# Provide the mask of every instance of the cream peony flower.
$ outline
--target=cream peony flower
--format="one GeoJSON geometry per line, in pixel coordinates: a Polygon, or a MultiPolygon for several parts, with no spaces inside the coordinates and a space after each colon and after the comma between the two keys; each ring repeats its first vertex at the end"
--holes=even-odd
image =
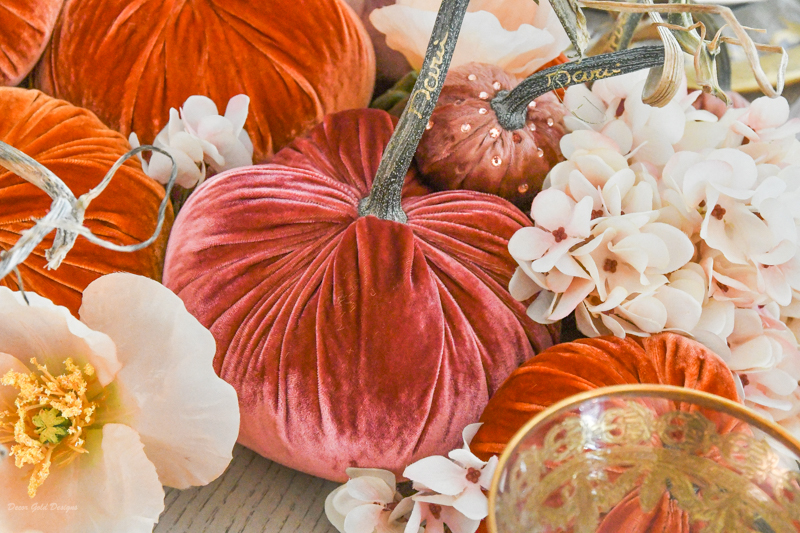
{"type": "MultiPolygon", "coordinates": [[[[171,108],[169,123],[157,136],[153,144],[171,154],[178,167],[177,184],[188,189],[194,187],[206,179],[208,167],[216,173],[242,166],[252,165],[253,145],[244,127],[248,112],[249,96],[241,94],[233,97],[229,102],[224,116],[219,116],[217,107],[210,98],[197,95],[189,97],[179,112],[171,108]]],[[[148,163],[140,156],[145,173],[162,184],[168,183],[173,164],[168,157],[155,152],[148,163]]],[[[136,133],[130,133],[129,142],[134,149],[140,145],[136,133]]]]}
{"type": "MultiPolygon", "coordinates": [[[[537,4],[528,0],[472,0],[461,27],[458,41],[451,63],[451,68],[471,62],[478,62],[497,65],[507,72],[518,77],[527,77],[546,63],[554,59],[569,46],[570,42],[548,0],[540,0],[537,4]]],[[[396,4],[374,10],[369,18],[375,28],[386,35],[387,46],[403,54],[413,68],[420,70],[441,0],[398,0],[396,4]]]]}
{"type": "Polygon", "coordinates": [[[164,507],[162,484],[179,488],[207,484],[221,474],[230,462],[239,427],[238,403],[234,389],[216,376],[211,365],[215,350],[213,336],[186,311],[176,295],[153,280],[123,272],[102,276],[85,288],[79,321],[66,310],[37,295],[28,293],[29,306],[20,294],[0,287],[0,446],[6,453],[0,455],[0,477],[4,505],[0,506],[0,523],[13,531],[36,530],[47,533],[150,533],[164,507]],[[20,511],[5,502],[32,508],[36,505],[43,510],[33,512],[20,511]],[[70,511],[53,509],[52,503],[70,511]]]}

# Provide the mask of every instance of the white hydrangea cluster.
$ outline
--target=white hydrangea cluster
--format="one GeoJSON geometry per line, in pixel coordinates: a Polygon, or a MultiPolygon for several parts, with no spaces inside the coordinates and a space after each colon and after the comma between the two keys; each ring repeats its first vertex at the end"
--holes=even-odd
{"type": "Polygon", "coordinates": [[[564,100],[572,114],[566,121],[571,133],[563,137],[560,147],[566,160],[553,168],[531,209],[534,226],[518,231],[509,242],[509,249],[519,266],[509,285],[512,296],[522,301],[535,297],[527,310],[530,317],[541,323],[552,323],[575,311],[579,330],[586,335],[647,336],[664,330],[687,333],[719,354],[740,379],[746,403],[800,437],[800,257],[797,252],[800,217],[800,119],[789,120],[789,105],[785,99],[758,98],[749,107],[727,110],[721,118],[692,106],[700,93],[683,90],[665,108],[655,109],[640,101],[646,71],[596,82],[590,90],[584,86],[569,87],[564,100]]]}
{"type": "Polygon", "coordinates": [[[499,459],[495,455],[487,462],[482,461],[470,451],[469,444],[482,424],[469,424],[462,433],[464,444],[462,448],[451,451],[447,456],[430,456],[413,463],[404,470],[403,476],[413,482],[413,494],[404,497],[398,490],[395,475],[387,470],[367,468],[347,468],[349,481],[332,492],[327,498],[325,504],[326,516],[340,533],[444,533],[446,525],[451,533],[474,533],[488,513],[488,501],[485,493],[489,488],[499,459]]]}

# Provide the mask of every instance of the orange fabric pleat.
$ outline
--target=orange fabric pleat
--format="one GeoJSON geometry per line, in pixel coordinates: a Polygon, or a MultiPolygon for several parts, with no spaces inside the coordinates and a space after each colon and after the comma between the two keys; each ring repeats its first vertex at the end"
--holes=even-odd
{"type": "Polygon", "coordinates": [[[374,54],[366,31],[352,9],[340,0],[273,0],[262,2],[243,0],[137,0],[67,0],[34,80],[37,88],[95,112],[106,124],[126,135],[135,131],[142,143],[151,143],[160,129],[168,122],[170,108],[179,108],[189,96],[197,94],[212,98],[222,114],[230,98],[243,92],[252,98],[246,127],[254,144],[257,163],[317,123],[328,113],[367,105],[373,89],[375,71],[374,54]]]}
{"type": "MultiPolygon", "coordinates": [[[[92,113],[36,91],[17,88],[0,88],[0,140],[26,153],[60,177],[76,196],[83,194],[99,183],[116,160],[131,148],[124,137],[104,126],[92,113]]],[[[80,306],[82,291],[94,279],[111,272],[124,271],[160,279],[167,238],[173,217],[171,206],[167,212],[167,219],[158,240],[149,247],[134,253],[113,252],[93,244],[80,236],[59,268],[51,271],[46,268],[45,251],[52,245],[53,233],[48,236],[19,268],[26,290],[33,291],[67,308],[76,315],[80,306]]],[[[143,173],[137,159],[132,157],[119,169],[104,192],[93,200],[86,212],[84,225],[100,237],[120,245],[134,244],[146,240],[155,229],[159,204],[164,196],[164,188],[143,173]]],[[[41,190],[0,166],[0,249],[8,250],[18,241],[21,233],[33,226],[33,220],[43,217],[50,209],[51,199],[41,190]]],[[[15,276],[6,276],[0,283],[16,290],[15,276]]]]}

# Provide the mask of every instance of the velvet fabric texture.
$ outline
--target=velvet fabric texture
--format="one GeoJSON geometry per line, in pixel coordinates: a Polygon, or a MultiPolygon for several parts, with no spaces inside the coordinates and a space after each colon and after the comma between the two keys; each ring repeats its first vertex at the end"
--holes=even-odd
{"type": "Polygon", "coordinates": [[[0,48],[3,52],[0,56],[0,86],[13,86],[19,84],[33,68],[41,56],[49,40],[63,2],[63,0],[4,0],[0,5],[0,48]]]}
{"type": "Polygon", "coordinates": [[[515,265],[507,251],[507,239],[530,221],[512,205],[494,196],[465,191],[426,194],[410,170],[402,202],[409,221],[407,225],[357,214],[359,201],[366,197],[393,129],[393,117],[380,110],[357,110],[327,116],[322,124],[275,156],[272,164],[232,170],[210,179],[193,194],[178,215],[168,248],[164,281],[217,339],[215,370],[238,390],[242,420],[239,442],[263,455],[297,470],[334,480],[345,481],[347,466],[387,468],[398,474],[412,461],[458,447],[463,427],[477,419],[495,389],[519,363],[552,344],[555,331],[532,322],[506,289],[515,265]]]}
{"type": "MultiPolygon", "coordinates": [[[[123,136],[107,128],[90,112],[32,90],[0,87],[0,140],[24,152],[55,173],[77,197],[99,184],[110,167],[131,148],[123,136]]],[[[33,291],[67,308],[76,316],[81,303],[82,291],[92,281],[104,274],[123,271],[160,279],[166,243],[173,217],[169,207],[166,222],[157,241],[149,247],[134,253],[114,252],[90,243],[80,235],[58,270],[46,269],[45,251],[52,245],[54,231],[45,239],[19,268],[26,290],[33,291]]],[[[86,212],[84,225],[100,237],[120,245],[136,244],[149,238],[156,226],[159,205],[165,195],[163,187],[144,174],[136,158],[131,158],[119,169],[105,190],[92,201],[86,212]]],[[[19,240],[21,233],[33,225],[33,220],[43,217],[50,210],[51,198],[43,191],[0,166],[0,249],[8,250],[19,240]]],[[[18,290],[14,275],[1,279],[0,284],[18,290]]]]}
{"type": "Polygon", "coordinates": [[[491,100],[501,90],[509,91],[518,85],[519,80],[496,66],[482,63],[471,63],[452,69],[448,74],[438,103],[419,145],[415,159],[426,183],[438,190],[467,189],[496,194],[510,201],[522,210],[529,211],[533,199],[551,168],[563,159],[559,145],[560,139],[565,133],[563,118],[567,111],[553,92],[541,96],[528,108],[525,127],[514,131],[504,130],[491,106],[491,100]]]}
{"type": "MultiPolygon", "coordinates": [[[[510,375],[490,401],[481,417],[483,424],[471,442],[471,450],[484,460],[502,453],[509,440],[534,416],[548,407],[572,395],[607,386],[642,383],[673,385],[702,391],[740,402],[733,375],[722,359],[699,343],[675,333],[661,333],[643,339],[604,337],[579,340],[555,346],[528,361],[510,375]]],[[[605,517],[597,532],[609,533],[690,532],[688,516],[666,495],[651,513],[642,513],[637,491],[633,491],[605,517]]],[[[718,421],[718,432],[736,431],[738,425],[726,416],[724,421],[718,421]]],[[[486,526],[482,523],[478,532],[486,533],[486,526]]],[[[713,414],[706,414],[713,420],[713,414]]]]}
{"type": "Polygon", "coordinates": [[[246,128],[254,144],[254,161],[259,162],[317,123],[326,113],[366,106],[372,94],[375,71],[374,54],[366,30],[350,7],[340,0],[271,0],[263,3],[246,0],[145,0],[133,3],[128,0],[67,0],[34,80],[38,89],[94,111],[105,123],[127,135],[134,130],[142,143],[151,143],[160,129],[168,122],[170,108],[179,108],[190,95],[200,94],[212,98],[222,113],[230,98],[243,92],[252,98],[246,128]]]}

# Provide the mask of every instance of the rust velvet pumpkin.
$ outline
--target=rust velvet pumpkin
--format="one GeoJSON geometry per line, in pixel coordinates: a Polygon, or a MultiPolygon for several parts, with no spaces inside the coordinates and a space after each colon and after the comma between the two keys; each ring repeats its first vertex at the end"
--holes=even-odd
{"type": "Polygon", "coordinates": [[[36,73],[36,86],[53,95],[94,111],[105,123],[127,136],[133,130],[144,143],[152,142],[169,118],[169,108],[178,108],[192,94],[208,95],[222,110],[230,98],[243,92],[251,97],[250,113],[245,127],[254,143],[256,162],[263,159],[321,120],[326,113],[367,105],[374,85],[374,53],[366,31],[352,9],[341,0],[272,0],[258,3],[247,0],[144,0],[136,3],[128,0],[66,0],[51,42],[36,73]]]}
{"type": "MultiPolygon", "coordinates": [[[[0,140],[24,152],[55,173],[77,197],[98,184],[110,168],[131,147],[122,135],[107,128],[90,112],[32,90],[0,87],[0,140]]],[[[171,207],[167,212],[167,219],[158,240],[150,246],[134,253],[113,252],[93,244],[80,236],[59,268],[51,271],[46,268],[45,250],[52,245],[53,234],[44,240],[19,268],[25,287],[66,307],[76,316],[81,303],[82,291],[90,282],[107,273],[123,271],[160,279],[167,237],[172,220],[171,207]]],[[[85,214],[85,226],[100,237],[120,245],[136,244],[149,238],[156,227],[158,208],[165,194],[163,187],[144,174],[134,157],[121,166],[108,186],[89,206],[85,214]]],[[[19,239],[21,233],[49,211],[51,198],[43,191],[0,166],[0,249],[9,250],[19,239]]],[[[16,284],[11,275],[0,281],[16,291],[16,284]]]]}
{"type": "MultiPolygon", "coordinates": [[[[579,340],[554,346],[528,361],[512,373],[489,402],[481,418],[482,425],[471,443],[471,450],[484,460],[502,452],[509,441],[531,418],[551,405],[572,395],[606,386],[641,383],[661,384],[685,387],[710,393],[740,402],[733,375],[721,358],[697,342],[673,333],[661,333],[637,341],[630,338],[603,337],[579,340]]],[[[651,512],[643,513],[636,489],[605,517],[598,530],[603,533],[621,532],[632,533],[661,532],[692,532],[687,515],[666,494],[651,512]]],[[[725,426],[717,429],[722,432],[736,430],[728,418],[725,426]]],[[[486,529],[483,523],[478,531],[485,533],[486,529]]]]}
{"type": "Polygon", "coordinates": [[[214,369],[239,392],[242,421],[239,442],[282,464],[328,479],[343,480],[348,466],[381,467],[400,473],[411,461],[457,447],[463,426],[477,419],[487,401],[505,377],[524,360],[552,344],[554,331],[531,321],[505,290],[515,266],[507,251],[507,239],[529,221],[510,204],[494,196],[467,191],[425,194],[412,169],[407,175],[401,204],[409,220],[406,224],[358,214],[359,202],[368,194],[382,154],[393,130],[393,117],[380,110],[361,110],[338,113],[276,155],[271,164],[231,170],[204,183],[190,198],[178,215],[168,248],[164,282],[184,300],[188,310],[212,331],[218,343],[214,369]]]}
{"type": "Polygon", "coordinates": [[[510,91],[519,81],[496,66],[479,63],[470,63],[450,70],[438,103],[419,145],[415,158],[426,182],[438,190],[467,189],[496,194],[512,202],[521,209],[528,210],[535,195],[540,189],[549,170],[563,158],[558,143],[565,132],[563,121],[566,110],[554,93],[546,93],[529,105],[525,127],[514,131],[505,130],[491,106],[491,100],[500,91],[510,91]]]}
{"type": "Polygon", "coordinates": [[[18,84],[33,68],[41,56],[47,44],[58,16],[63,0],[4,0],[0,7],[0,48],[3,52],[0,56],[0,86],[13,86],[18,84]]]}

